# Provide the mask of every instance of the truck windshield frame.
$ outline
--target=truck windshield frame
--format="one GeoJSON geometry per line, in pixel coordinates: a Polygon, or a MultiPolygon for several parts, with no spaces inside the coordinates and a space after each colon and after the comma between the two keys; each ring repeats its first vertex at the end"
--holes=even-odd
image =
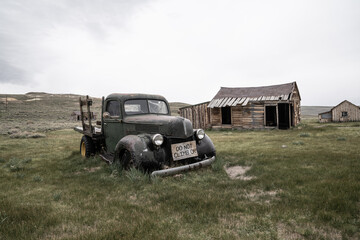
{"type": "Polygon", "coordinates": [[[124,111],[126,115],[134,115],[151,114],[168,115],[169,111],[168,107],[165,101],[156,99],[133,99],[125,101],[124,106],[124,111]]]}

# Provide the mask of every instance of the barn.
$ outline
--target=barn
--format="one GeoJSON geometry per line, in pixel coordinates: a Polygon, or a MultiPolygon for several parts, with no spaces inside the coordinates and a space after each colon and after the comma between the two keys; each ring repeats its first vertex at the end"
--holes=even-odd
{"type": "Polygon", "coordinates": [[[217,129],[221,128],[240,129],[267,128],[272,128],[287,129],[292,126],[296,126],[300,121],[300,106],[301,98],[296,81],[291,83],[276,85],[259,87],[231,88],[222,87],[210,102],[185,107],[180,109],[180,115],[191,120],[194,124],[194,128],[210,128],[217,129]]]}
{"type": "Polygon", "coordinates": [[[345,100],[339,104],[331,109],[330,111],[322,113],[319,114],[319,122],[343,122],[360,121],[360,108],[354,104],[346,100],[345,100]]]}

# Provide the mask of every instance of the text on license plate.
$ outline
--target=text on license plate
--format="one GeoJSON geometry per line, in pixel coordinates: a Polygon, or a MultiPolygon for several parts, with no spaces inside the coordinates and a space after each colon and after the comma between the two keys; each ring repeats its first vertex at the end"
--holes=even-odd
{"type": "Polygon", "coordinates": [[[198,156],[198,155],[196,147],[196,142],[194,141],[188,141],[190,142],[185,142],[176,144],[172,144],[171,147],[173,160],[175,161],[198,156]]]}

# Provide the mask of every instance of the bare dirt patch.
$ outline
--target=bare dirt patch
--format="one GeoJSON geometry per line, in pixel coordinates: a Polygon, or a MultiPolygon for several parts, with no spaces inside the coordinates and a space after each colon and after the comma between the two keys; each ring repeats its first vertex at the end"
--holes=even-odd
{"type": "Polygon", "coordinates": [[[3,103],[8,102],[19,102],[19,100],[15,98],[9,97],[7,98],[0,98],[3,103]]]}
{"type": "Polygon", "coordinates": [[[240,166],[226,167],[225,165],[224,169],[230,178],[231,179],[238,179],[247,181],[250,180],[255,179],[255,177],[253,176],[245,176],[247,171],[248,171],[252,168],[249,166],[240,166]]]}
{"type": "Polygon", "coordinates": [[[40,98],[32,98],[34,99],[29,99],[24,101],[30,102],[35,101],[39,101],[43,99],[40,98]]]}

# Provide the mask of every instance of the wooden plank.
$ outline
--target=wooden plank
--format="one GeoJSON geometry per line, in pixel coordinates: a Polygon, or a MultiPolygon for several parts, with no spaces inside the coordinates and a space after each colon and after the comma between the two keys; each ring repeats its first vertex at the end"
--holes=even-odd
{"type": "Polygon", "coordinates": [[[228,102],[233,98],[228,98],[223,102],[222,107],[226,107],[228,102]]]}
{"type": "Polygon", "coordinates": [[[214,104],[213,107],[217,107],[219,103],[220,99],[216,99],[214,104]]]}
{"type": "Polygon", "coordinates": [[[246,98],[244,102],[243,101],[242,106],[246,106],[248,104],[249,100],[249,98],[246,98]]]}
{"type": "Polygon", "coordinates": [[[220,107],[220,106],[222,102],[223,100],[224,102],[224,98],[222,98],[218,100],[215,106],[216,107],[220,107]]]}
{"type": "Polygon", "coordinates": [[[243,98],[242,99],[239,103],[240,104],[244,103],[244,101],[248,98],[245,97],[243,98]]]}
{"type": "Polygon", "coordinates": [[[219,99],[214,99],[212,104],[211,108],[214,108],[215,107],[218,100],[219,99]]]}
{"type": "Polygon", "coordinates": [[[237,99],[235,98],[231,98],[231,99],[227,104],[227,106],[231,106],[234,101],[237,99]]]}
{"type": "Polygon", "coordinates": [[[213,99],[211,102],[211,107],[209,108],[214,108],[216,104],[218,99],[213,99]]]}
{"type": "Polygon", "coordinates": [[[236,98],[232,105],[234,108],[238,103],[239,101],[240,103],[241,98],[236,98]]]}
{"type": "Polygon", "coordinates": [[[213,103],[214,105],[215,100],[213,99],[208,105],[207,107],[210,108],[212,108],[213,103]]]}
{"type": "Polygon", "coordinates": [[[220,105],[219,103],[219,108],[223,107],[225,103],[228,99],[229,98],[224,98],[223,101],[221,101],[220,105]]]}
{"type": "Polygon", "coordinates": [[[229,101],[227,105],[229,106],[233,106],[232,105],[235,101],[237,98],[232,98],[231,101],[229,101]]]}
{"type": "Polygon", "coordinates": [[[236,105],[234,106],[240,105],[243,101],[245,98],[238,98],[236,102],[235,101],[236,105]]]}
{"type": "Polygon", "coordinates": [[[223,103],[223,107],[226,107],[228,104],[232,99],[233,98],[229,98],[223,103]]]}

